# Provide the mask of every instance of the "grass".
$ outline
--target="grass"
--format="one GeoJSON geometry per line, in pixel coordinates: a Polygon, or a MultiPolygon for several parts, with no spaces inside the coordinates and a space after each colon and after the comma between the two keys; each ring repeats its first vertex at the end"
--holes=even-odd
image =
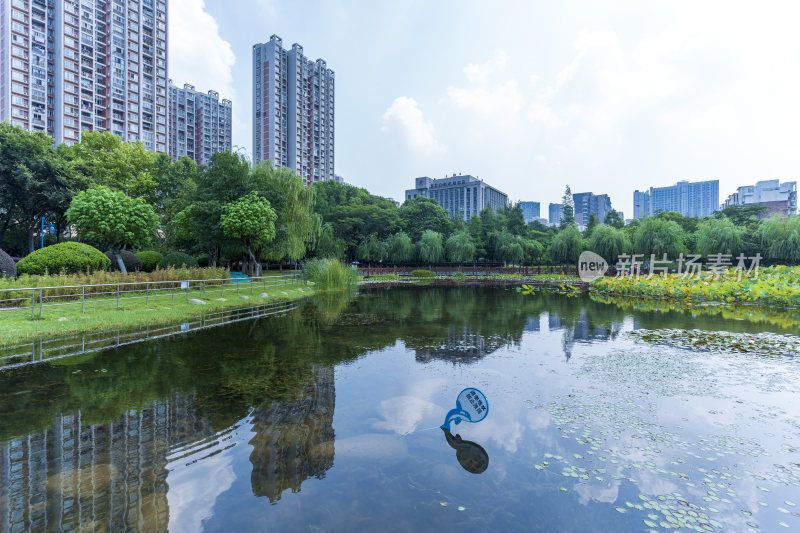
{"type": "Polygon", "coordinates": [[[266,302],[302,298],[314,292],[314,288],[310,286],[297,288],[279,287],[264,289],[257,286],[251,287],[246,284],[226,286],[224,293],[225,301],[218,301],[222,297],[218,286],[215,290],[207,289],[203,298],[200,288],[175,293],[174,300],[170,291],[152,292],[148,301],[143,296],[136,299],[120,300],[118,310],[116,298],[108,298],[87,302],[85,315],[81,311],[80,303],[55,307],[44,307],[40,319],[38,304],[35,309],[36,318],[31,320],[31,310],[0,310],[0,345],[11,345],[45,337],[52,337],[95,332],[109,329],[142,327],[175,323],[216,310],[245,307],[266,302]],[[190,303],[189,299],[201,299],[207,303],[203,305],[190,303]],[[267,297],[259,297],[265,292],[267,297]]]}
{"type": "Polygon", "coordinates": [[[356,286],[359,280],[359,276],[356,270],[338,260],[337,259],[312,259],[305,262],[303,271],[306,278],[315,283],[318,289],[335,290],[347,289],[356,286]]]}

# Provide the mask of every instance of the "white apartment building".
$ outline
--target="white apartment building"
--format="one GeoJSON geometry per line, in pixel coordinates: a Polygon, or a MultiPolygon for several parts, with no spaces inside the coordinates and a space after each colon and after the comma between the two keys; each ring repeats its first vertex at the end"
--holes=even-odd
{"type": "Polygon", "coordinates": [[[59,143],[72,144],[80,140],[81,131],[110,131],[128,141],[141,140],[148,149],[158,152],[167,152],[167,45],[168,39],[167,0],[0,0],[0,120],[7,119],[27,129],[47,132],[59,143]]]}
{"type": "Polygon", "coordinates": [[[303,47],[296,43],[288,51],[283,48],[281,37],[271,35],[269,42],[253,45],[253,153],[255,161],[271,160],[275,166],[288,167],[298,172],[307,183],[334,179],[334,71],[328,69],[324,60],[311,61],[304,56],[303,47]]]}
{"type": "Polygon", "coordinates": [[[797,198],[797,182],[791,181],[781,183],[778,179],[758,181],[755,185],[742,186],[737,188],[737,192],[730,195],[721,207],[723,208],[733,205],[762,205],[768,207],[765,217],[775,213],[787,215],[795,215],[798,209],[797,198]]]}
{"type": "Polygon", "coordinates": [[[169,86],[169,154],[175,159],[188,156],[200,165],[208,164],[213,154],[220,151],[230,151],[232,147],[232,102],[228,99],[221,99],[216,91],[210,90],[206,93],[196,91],[194,86],[186,84],[181,88],[174,86],[170,79],[169,86]]]}

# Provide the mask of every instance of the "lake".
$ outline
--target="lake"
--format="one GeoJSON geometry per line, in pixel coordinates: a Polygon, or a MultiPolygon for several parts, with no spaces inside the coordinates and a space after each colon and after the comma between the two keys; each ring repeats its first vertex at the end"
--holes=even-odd
{"type": "Polygon", "coordinates": [[[0,531],[40,530],[245,531],[795,531],[800,530],[800,367],[797,356],[721,349],[712,341],[689,350],[678,342],[646,343],[631,332],[658,329],[728,332],[734,340],[760,334],[778,342],[794,342],[800,330],[798,311],[773,312],[717,306],[687,310],[659,304],[597,301],[588,296],[548,291],[524,294],[513,287],[426,287],[366,289],[355,295],[319,295],[276,315],[0,372],[0,531]],[[453,425],[449,434],[439,428],[459,393],[468,386],[480,389],[489,400],[489,414],[482,422],[453,425]]]}

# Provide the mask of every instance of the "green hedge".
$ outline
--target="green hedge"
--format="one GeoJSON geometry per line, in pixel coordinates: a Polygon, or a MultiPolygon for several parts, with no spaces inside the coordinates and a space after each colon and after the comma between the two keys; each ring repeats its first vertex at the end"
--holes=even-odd
{"type": "Polygon", "coordinates": [[[159,268],[164,269],[169,268],[198,267],[198,263],[195,258],[187,254],[180,252],[171,252],[166,254],[159,263],[159,268]]]}
{"type": "Polygon", "coordinates": [[[419,278],[430,279],[435,278],[435,274],[432,270],[418,269],[412,271],[411,276],[415,278],[419,278]]]}
{"type": "Polygon", "coordinates": [[[17,273],[16,264],[14,260],[5,252],[0,248],[0,280],[4,277],[11,278],[16,278],[17,273]]]}
{"type": "Polygon", "coordinates": [[[111,263],[110,259],[99,250],[86,244],[75,242],[63,242],[40,249],[25,257],[17,263],[17,270],[19,274],[43,275],[48,274],[58,275],[62,273],[71,274],[83,272],[91,272],[108,269],[111,263]]]}
{"type": "MultiPolygon", "coordinates": [[[[135,254],[127,250],[122,250],[120,253],[127,272],[134,272],[143,270],[143,261],[135,254]]],[[[111,271],[120,271],[115,255],[111,251],[107,251],[105,254],[111,262],[111,271]]]]}
{"type": "Polygon", "coordinates": [[[160,253],[156,251],[141,251],[136,254],[138,258],[142,261],[142,270],[146,272],[153,272],[158,266],[164,256],[160,253]]]}

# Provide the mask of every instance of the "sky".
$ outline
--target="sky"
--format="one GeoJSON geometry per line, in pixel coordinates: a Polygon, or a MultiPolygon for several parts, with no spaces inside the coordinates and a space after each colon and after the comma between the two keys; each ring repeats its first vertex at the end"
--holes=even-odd
{"type": "Polygon", "coordinates": [[[632,190],[673,184],[679,180],[720,179],[720,202],[739,187],[765,179],[797,180],[800,176],[800,41],[800,2],[672,1],[441,1],[169,0],[170,76],[176,84],[190,83],[203,92],[212,88],[233,101],[233,143],[252,153],[252,46],[277,33],[287,49],[297,41],[310,59],[322,58],[336,74],[335,143],[336,172],[349,183],[400,200],[418,175],[438,178],[457,173],[475,175],[509,195],[511,201],[540,201],[546,218],[548,202],[559,203],[567,183],[574,192],[609,193],[614,208],[632,218],[632,190]]]}

